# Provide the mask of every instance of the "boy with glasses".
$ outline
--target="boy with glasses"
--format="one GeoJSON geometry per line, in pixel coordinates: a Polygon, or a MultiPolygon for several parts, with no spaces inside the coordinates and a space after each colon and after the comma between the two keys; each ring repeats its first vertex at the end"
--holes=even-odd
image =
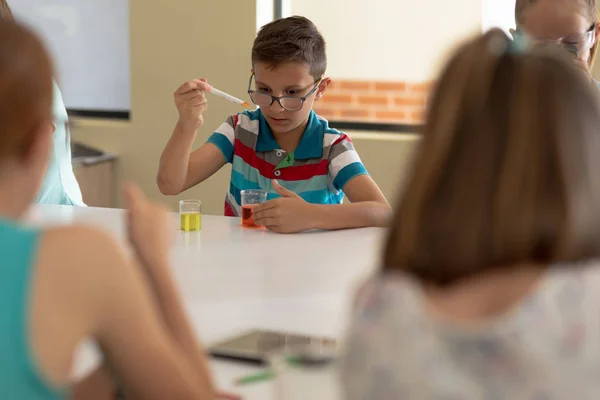
{"type": "Polygon", "coordinates": [[[321,98],[331,80],[324,76],[326,66],[325,41],[313,23],[304,17],[291,17],[270,22],[259,31],[252,50],[252,70],[248,90],[251,99],[258,109],[230,116],[201,148],[191,152],[197,129],[203,125],[202,113],[206,108],[207,102],[204,92],[211,89],[204,79],[187,82],[176,91],[175,100],[180,117],[172,135],[161,157],[157,182],[162,194],[176,195],[210,177],[227,163],[232,163],[231,181],[225,204],[225,216],[239,216],[241,212],[240,191],[251,189],[262,189],[268,192],[268,201],[253,208],[253,218],[256,224],[277,232],[298,232],[313,229],[338,229],[385,225],[390,212],[390,206],[376,184],[369,176],[348,136],[329,127],[327,121],[317,116],[312,109],[313,103],[321,98]],[[351,204],[341,204],[345,193],[351,204]]]}

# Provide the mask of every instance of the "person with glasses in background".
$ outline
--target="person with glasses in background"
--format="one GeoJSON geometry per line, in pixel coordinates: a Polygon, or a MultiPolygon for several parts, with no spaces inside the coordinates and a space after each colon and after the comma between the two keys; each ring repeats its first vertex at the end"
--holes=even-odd
{"type": "Polygon", "coordinates": [[[203,124],[203,113],[208,103],[204,94],[211,89],[205,79],[199,79],[186,82],[175,92],[175,101],[180,117],[162,155],[157,179],[158,187],[164,195],[176,195],[202,182],[214,174],[227,163],[232,164],[230,189],[225,199],[225,216],[240,216],[241,208],[240,191],[250,189],[262,189],[268,193],[266,202],[253,208],[254,223],[276,232],[289,233],[317,229],[338,229],[385,225],[392,211],[388,202],[365,168],[347,135],[329,127],[327,122],[312,110],[313,103],[321,98],[331,80],[324,76],[326,68],[325,41],[313,23],[304,17],[290,17],[272,22],[261,28],[254,42],[252,53],[253,70],[248,89],[251,100],[259,108],[231,116],[217,129],[203,146],[192,152],[192,147],[197,131],[203,124]],[[351,204],[341,204],[345,194],[351,204]]]}
{"type": "MultiPolygon", "coordinates": [[[[558,43],[564,45],[572,54],[577,65],[591,77],[591,70],[595,61],[598,45],[598,36],[600,28],[597,15],[596,0],[516,0],[515,13],[516,29],[510,31],[514,38],[524,38],[527,43],[534,45],[558,43]]],[[[594,81],[599,86],[600,82],[594,81]]]]}
{"type": "MultiPolygon", "coordinates": [[[[67,113],[60,90],[56,82],[53,82],[53,147],[52,156],[44,179],[35,200],[36,203],[47,204],[68,205],[85,206],[82,197],[81,191],[73,170],[71,152],[71,143],[69,131],[68,117],[67,113]]],[[[6,21],[13,22],[14,18],[10,8],[6,0],[0,0],[0,21],[6,21]]]]}

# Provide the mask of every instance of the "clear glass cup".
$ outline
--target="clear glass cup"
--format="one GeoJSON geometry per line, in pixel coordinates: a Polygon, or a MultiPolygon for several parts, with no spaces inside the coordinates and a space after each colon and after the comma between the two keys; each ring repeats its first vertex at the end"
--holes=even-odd
{"type": "Polygon", "coordinates": [[[293,349],[288,348],[270,355],[270,368],[274,375],[274,398],[281,400],[304,400],[308,399],[331,400],[342,400],[341,379],[340,375],[339,362],[336,356],[330,352],[320,353],[314,349],[308,349],[304,346],[293,349]]]}
{"type": "Polygon", "coordinates": [[[201,230],[202,222],[201,208],[202,203],[198,200],[183,200],[179,202],[180,229],[185,232],[195,232],[201,230]]]}
{"type": "Polygon", "coordinates": [[[255,228],[262,227],[254,223],[252,215],[252,208],[259,204],[264,203],[267,199],[267,191],[255,189],[249,190],[241,190],[241,202],[242,210],[241,223],[243,227],[251,228],[255,228]]]}

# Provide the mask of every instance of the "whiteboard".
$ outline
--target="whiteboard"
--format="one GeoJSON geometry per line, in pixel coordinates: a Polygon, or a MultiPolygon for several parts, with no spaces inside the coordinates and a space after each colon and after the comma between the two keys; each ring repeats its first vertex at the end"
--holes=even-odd
{"type": "Polygon", "coordinates": [[[28,24],[42,36],[49,48],[54,60],[58,74],[57,79],[63,95],[66,107],[70,109],[98,111],[130,111],[130,71],[129,4],[128,0],[8,0],[15,18],[28,24]]]}

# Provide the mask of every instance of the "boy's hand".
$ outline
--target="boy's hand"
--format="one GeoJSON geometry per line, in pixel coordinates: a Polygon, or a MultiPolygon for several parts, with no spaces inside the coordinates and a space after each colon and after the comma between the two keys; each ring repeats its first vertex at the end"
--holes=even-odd
{"type": "Polygon", "coordinates": [[[202,78],[189,81],[180,86],[174,93],[174,99],[179,115],[179,120],[182,124],[195,130],[199,128],[203,123],[203,113],[207,107],[207,101],[204,92],[209,90],[209,86],[206,82],[206,79],[202,78]]]}
{"type": "Polygon", "coordinates": [[[252,215],[254,221],[257,225],[261,225],[272,231],[280,233],[293,233],[300,232],[311,229],[313,225],[314,214],[312,205],[303,200],[299,195],[283,187],[275,180],[273,180],[273,186],[276,192],[283,197],[265,202],[254,207],[252,215]]]}

